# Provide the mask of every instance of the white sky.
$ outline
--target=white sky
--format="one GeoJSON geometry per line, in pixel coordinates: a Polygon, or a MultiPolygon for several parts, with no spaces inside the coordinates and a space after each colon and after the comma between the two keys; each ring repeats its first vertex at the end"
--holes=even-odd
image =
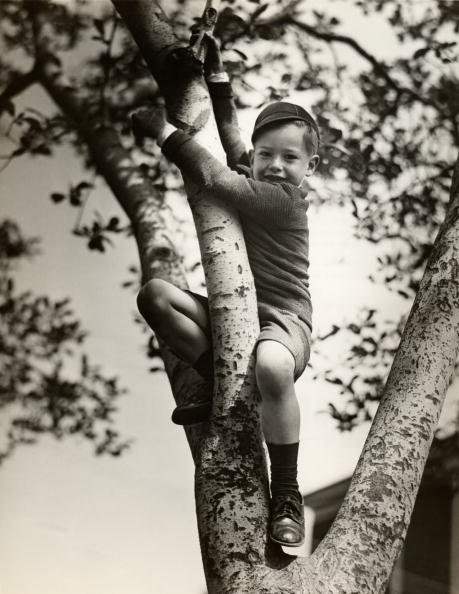
{"type": "MultiPolygon", "coordinates": [[[[136,262],[136,249],[132,241],[122,238],[107,254],[89,253],[83,243],[69,233],[76,213],[65,205],[51,206],[48,193],[65,189],[68,183],[82,179],[77,161],[68,150],[62,150],[56,159],[18,160],[0,175],[1,215],[18,219],[25,234],[43,236],[43,255],[33,263],[22,266],[20,284],[58,299],[71,295],[74,308],[91,334],[85,349],[107,374],[117,373],[130,392],[121,402],[117,423],[126,437],[135,437],[134,445],[121,459],[95,458],[87,444],[78,439],[57,442],[44,438],[39,445],[21,449],[0,470],[0,594],[183,594],[203,594],[204,586],[194,512],[193,469],[183,432],[169,421],[173,403],[165,376],[148,374],[148,363],[142,351],[143,337],[131,321],[135,305],[134,295],[119,288],[128,266],[136,262]]],[[[357,244],[351,234],[351,217],[341,208],[310,208],[311,278],[316,333],[353,315],[362,305],[376,305],[391,318],[405,303],[365,279],[374,266],[375,251],[368,245],[357,244]]],[[[363,426],[348,434],[339,434],[327,414],[318,414],[335,395],[333,385],[312,383],[310,370],[296,384],[303,414],[299,476],[303,492],[309,492],[350,475],[357,460],[368,426],[363,426]]],[[[115,215],[119,210],[108,192],[101,188],[91,199],[90,208],[115,215]]],[[[375,43],[367,25],[355,24],[364,43],[375,43]]],[[[455,413],[453,405],[446,410],[446,417],[455,413]]]]}

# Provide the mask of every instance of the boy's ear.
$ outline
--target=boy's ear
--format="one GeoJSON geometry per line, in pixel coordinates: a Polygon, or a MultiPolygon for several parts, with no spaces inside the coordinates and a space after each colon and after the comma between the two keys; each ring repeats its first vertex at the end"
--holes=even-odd
{"type": "Polygon", "coordinates": [[[305,175],[308,176],[312,176],[315,171],[320,161],[320,157],[316,154],[314,154],[309,160],[305,175]]]}

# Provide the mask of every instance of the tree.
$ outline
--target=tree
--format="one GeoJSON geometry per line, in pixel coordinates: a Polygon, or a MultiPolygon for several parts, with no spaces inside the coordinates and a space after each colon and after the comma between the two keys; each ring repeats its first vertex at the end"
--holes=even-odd
{"type": "MultiPolygon", "coordinates": [[[[198,468],[198,481],[207,473],[204,493],[200,515],[203,520],[203,550],[211,591],[242,591],[249,581],[251,589],[257,591],[270,591],[274,588],[280,589],[282,580],[285,580],[285,591],[320,591],[328,591],[332,588],[344,588],[344,577],[339,575],[339,585],[321,583],[328,579],[324,570],[333,571],[339,564],[339,571],[349,570],[352,575],[351,566],[343,567],[344,563],[338,564],[333,550],[343,549],[342,559],[351,558],[358,564],[355,554],[355,544],[347,545],[339,537],[343,531],[345,513],[341,515],[335,530],[308,563],[303,564],[298,561],[289,563],[276,551],[268,551],[268,559],[265,558],[265,541],[264,528],[266,517],[266,499],[260,499],[260,494],[266,491],[266,483],[262,473],[259,475],[243,474],[240,464],[240,456],[244,455],[244,461],[251,466],[263,466],[257,464],[262,455],[259,441],[256,433],[247,431],[247,423],[249,419],[253,427],[256,422],[255,407],[248,414],[242,403],[236,400],[236,406],[227,410],[224,404],[218,418],[214,418],[210,433],[204,439],[199,429],[189,433],[190,444],[205,443],[200,452],[196,446],[193,450],[198,468]],[[208,452],[213,452],[212,432],[221,437],[221,428],[228,424],[232,414],[236,414],[237,422],[244,423],[240,431],[224,432],[227,454],[231,455],[235,466],[229,464],[230,457],[225,456],[225,465],[231,470],[225,478],[214,465],[218,460],[216,454],[212,459],[212,464],[207,464],[208,460],[205,456],[201,458],[209,446],[208,452]],[[230,485],[239,490],[237,495],[256,502],[253,508],[247,510],[247,525],[238,525],[238,531],[241,535],[245,533],[251,535],[236,543],[232,540],[234,527],[230,500],[226,506],[226,497],[236,496],[236,490],[231,493],[222,493],[221,484],[230,485]],[[205,516],[208,509],[221,509],[222,532],[214,531],[205,516]],[[255,481],[257,488],[256,492],[250,489],[249,481],[235,481],[235,477],[248,476],[255,481]],[[256,449],[259,457],[254,460],[247,461],[246,451],[256,449]],[[221,537],[223,543],[234,546],[222,549],[214,547],[221,537]],[[247,435],[256,436],[250,445],[247,441],[247,435]],[[273,571],[268,566],[278,567],[279,571],[273,571]],[[278,582],[276,586],[271,585],[273,580],[278,582]],[[216,501],[221,501],[220,507],[216,506],[216,501]],[[228,555],[224,555],[228,550],[232,552],[228,555]],[[229,586],[230,575],[233,582],[229,586]]],[[[122,128],[121,113],[113,106],[104,93],[90,92],[101,83],[89,77],[88,84],[83,91],[78,91],[63,80],[61,66],[54,58],[56,51],[56,38],[52,43],[46,33],[46,28],[49,24],[46,19],[46,9],[55,11],[54,19],[67,17],[66,10],[52,5],[48,7],[31,4],[26,6],[34,25],[24,43],[35,49],[39,60],[32,70],[69,119],[79,122],[79,146],[85,152],[89,148],[91,161],[104,176],[114,193],[129,215],[138,244],[145,278],[159,274],[183,285],[183,277],[179,268],[179,258],[171,249],[167,234],[167,227],[164,223],[163,201],[159,194],[152,186],[145,174],[145,168],[139,172],[131,157],[131,153],[124,148],[117,133],[122,128]],[[128,182],[135,179],[135,185],[128,182]],[[152,229],[152,219],[156,223],[152,229]]],[[[153,29],[139,30],[141,48],[148,47],[148,54],[171,44],[174,48],[177,42],[161,16],[155,20],[150,13],[142,15],[149,18],[140,19],[134,8],[142,9],[143,4],[129,3],[131,26],[151,25],[153,29]],[[154,27],[161,27],[161,36],[154,27]]],[[[354,577],[363,581],[356,587],[349,585],[350,591],[375,591],[375,583],[378,587],[386,579],[396,552],[396,546],[387,552],[380,575],[371,584],[364,571],[354,577]]],[[[165,357],[177,399],[188,396],[186,383],[191,372],[182,368],[166,352],[165,357]]],[[[62,130],[62,122],[54,121],[52,127],[46,126],[42,128],[30,123],[30,138],[25,141],[26,146],[24,150],[37,150],[42,145],[38,142],[45,133],[56,138],[73,130],[62,130]]],[[[226,44],[239,35],[246,34],[250,36],[257,27],[246,27],[246,21],[237,19],[234,12],[227,12],[222,21],[231,34],[222,36],[226,44]]],[[[370,492],[382,498],[390,496],[390,490],[386,484],[377,489],[377,479],[381,477],[381,472],[376,476],[371,474],[371,468],[363,462],[358,475],[370,488],[370,492]],[[366,472],[370,472],[370,476],[362,479],[366,472]]],[[[271,35],[274,26],[282,27],[284,15],[260,24],[260,30],[266,37],[271,35]]],[[[119,83],[128,68],[122,59],[115,60],[118,77],[108,76],[111,85],[119,83]]],[[[337,149],[338,154],[335,162],[331,162],[328,171],[331,176],[342,162],[341,154],[346,155],[345,149],[349,151],[344,144],[337,149]]],[[[368,187],[367,182],[370,172],[366,171],[367,177],[361,174],[361,167],[356,167],[355,176],[363,188],[362,196],[368,187]]],[[[69,16],[74,19],[73,36],[83,35],[82,21],[74,15],[69,16]]],[[[191,80],[185,80],[185,87],[190,86],[197,93],[202,93],[203,86],[191,80]]],[[[374,168],[384,166],[391,160],[390,156],[380,161],[368,158],[374,168]]],[[[231,381],[221,390],[220,395],[231,398],[230,391],[234,387],[231,381]]],[[[369,523],[374,530],[376,541],[381,529],[380,524],[375,520],[369,523]]],[[[390,459],[392,450],[379,447],[376,453],[382,459],[384,453],[390,459]]],[[[16,28],[21,19],[14,7],[9,9],[11,20],[15,16],[16,28]]],[[[452,325],[457,319],[457,301],[451,305],[452,325]]],[[[417,325],[416,314],[413,314],[405,332],[413,332],[410,328],[417,325]]],[[[457,207],[452,203],[449,224],[453,224],[457,213],[457,207]]],[[[104,235],[109,228],[100,225],[93,229],[95,234],[104,235]]],[[[401,534],[406,528],[408,512],[406,513],[397,538],[401,541],[401,534]]],[[[387,398],[385,408],[381,409],[387,417],[391,409],[391,398],[387,398]]],[[[98,28],[102,29],[100,36],[105,40],[104,45],[108,45],[105,26],[99,23],[98,28]]],[[[306,73],[304,84],[318,74],[312,69],[306,73]]],[[[392,385],[398,381],[399,368],[394,368],[392,375],[392,385]]],[[[155,73],[160,67],[162,59],[150,64],[155,73]]],[[[353,494],[347,501],[356,508],[359,504],[353,494]]],[[[323,22],[315,30],[324,35],[323,29],[327,28],[328,24],[323,22]]],[[[156,77],[161,86],[170,84],[170,81],[162,81],[160,71],[156,77]]],[[[339,131],[330,126],[331,142],[339,131]]],[[[425,451],[430,438],[426,430],[423,450],[425,451]]],[[[453,335],[448,347],[454,348],[457,337],[453,335]]],[[[366,499],[363,508],[376,509],[366,499]]],[[[186,121],[193,123],[200,118],[191,113],[191,119],[186,121]]],[[[448,243],[448,229],[446,225],[443,242],[448,243]]],[[[407,491],[409,498],[413,498],[414,490],[412,486],[407,491]]],[[[111,62],[110,53],[106,52],[105,62],[111,62]]],[[[182,94],[183,89],[175,96],[186,101],[182,94]]],[[[258,17],[253,17],[256,11],[252,11],[252,24],[256,22],[258,17]]],[[[417,316],[421,315],[422,309],[418,302],[417,316]]],[[[451,287],[457,289],[452,274],[451,287]]],[[[64,44],[64,39],[57,37],[57,43],[64,44]]],[[[374,89],[370,88],[368,94],[371,100],[374,89]]],[[[354,529],[362,528],[361,523],[355,523],[354,529]]],[[[419,450],[413,446],[413,450],[418,457],[419,450]]],[[[392,449],[399,449],[399,444],[393,444],[392,449]]],[[[408,92],[404,91],[400,94],[404,99],[408,92]]],[[[200,390],[199,383],[194,383],[195,389],[200,390]]],[[[183,121],[179,111],[176,119],[183,121]]],[[[414,473],[417,477],[420,472],[419,467],[414,473]]],[[[392,493],[397,500],[397,491],[392,493]]],[[[372,64],[376,69],[382,66],[372,64]]],[[[87,229],[88,236],[93,230],[87,229]]],[[[392,522],[387,518],[388,527],[392,522]]],[[[185,116],[190,117],[185,108],[185,116]]],[[[102,84],[100,88],[105,89],[106,85],[102,84]]],[[[455,249],[453,237],[451,244],[455,249]]],[[[378,443],[377,432],[374,437],[378,443]]],[[[353,486],[354,491],[361,488],[353,486]]],[[[13,77],[17,84],[18,77],[13,77]]],[[[442,374],[447,376],[447,369],[442,374]]],[[[444,272],[447,276],[447,265],[444,272]]],[[[354,543],[358,536],[354,535],[354,543]]],[[[420,302],[422,306],[422,291],[420,302]]],[[[448,302],[444,301],[445,308],[448,302]]],[[[167,88],[165,94],[168,98],[167,88]]],[[[219,399],[217,394],[217,407],[219,399]]],[[[245,386],[250,390],[250,385],[245,386]]],[[[419,460],[421,465],[421,454],[419,460]]]]}

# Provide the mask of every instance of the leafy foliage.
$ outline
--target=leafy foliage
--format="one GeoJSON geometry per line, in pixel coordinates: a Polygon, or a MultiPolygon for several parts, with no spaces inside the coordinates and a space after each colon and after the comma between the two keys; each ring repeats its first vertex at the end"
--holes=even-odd
{"type": "Polygon", "coordinates": [[[53,300],[46,296],[37,296],[29,291],[17,292],[14,280],[14,269],[23,258],[36,255],[38,241],[23,237],[17,224],[9,220],[0,222],[0,405],[3,421],[7,424],[6,439],[0,450],[0,462],[10,455],[18,445],[35,443],[41,435],[51,435],[58,439],[71,435],[79,436],[92,442],[96,454],[110,454],[117,457],[130,443],[121,440],[118,432],[112,427],[116,410],[116,401],[126,391],[119,386],[118,378],[105,376],[98,367],[90,363],[87,356],[81,351],[86,335],[71,308],[69,299],[53,300]]]}
{"type": "Polygon", "coordinates": [[[377,320],[377,313],[375,309],[365,308],[353,322],[344,323],[340,326],[335,325],[326,335],[319,337],[325,351],[326,341],[339,332],[343,341],[347,346],[330,368],[329,364],[322,370],[317,370],[315,378],[321,376],[328,382],[337,386],[340,395],[345,397],[346,405],[338,407],[333,404],[329,405],[331,415],[337,422],[340,431],[349,431],[359,423],[371,420],[375,409],[375,403],[379,401],[385,385],[389,368],[397,350],[405,322],[404,316],[398,320],[377,320]]]}

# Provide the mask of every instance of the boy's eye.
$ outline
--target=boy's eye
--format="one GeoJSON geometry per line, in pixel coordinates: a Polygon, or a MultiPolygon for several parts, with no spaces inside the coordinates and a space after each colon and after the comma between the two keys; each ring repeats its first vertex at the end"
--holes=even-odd
{"type": "Polygon", "coordinates": [[[269,157],[270,155],[271,154],[267,151],[260,151],[259,154],[260,156],[265,157],[269,157]]]}
{"type": "Polygon", "coordinates": [[[286,157],[287,160],[294,160],[298,158],[297,155],[293,154],[287,154],[286,157]]]}

